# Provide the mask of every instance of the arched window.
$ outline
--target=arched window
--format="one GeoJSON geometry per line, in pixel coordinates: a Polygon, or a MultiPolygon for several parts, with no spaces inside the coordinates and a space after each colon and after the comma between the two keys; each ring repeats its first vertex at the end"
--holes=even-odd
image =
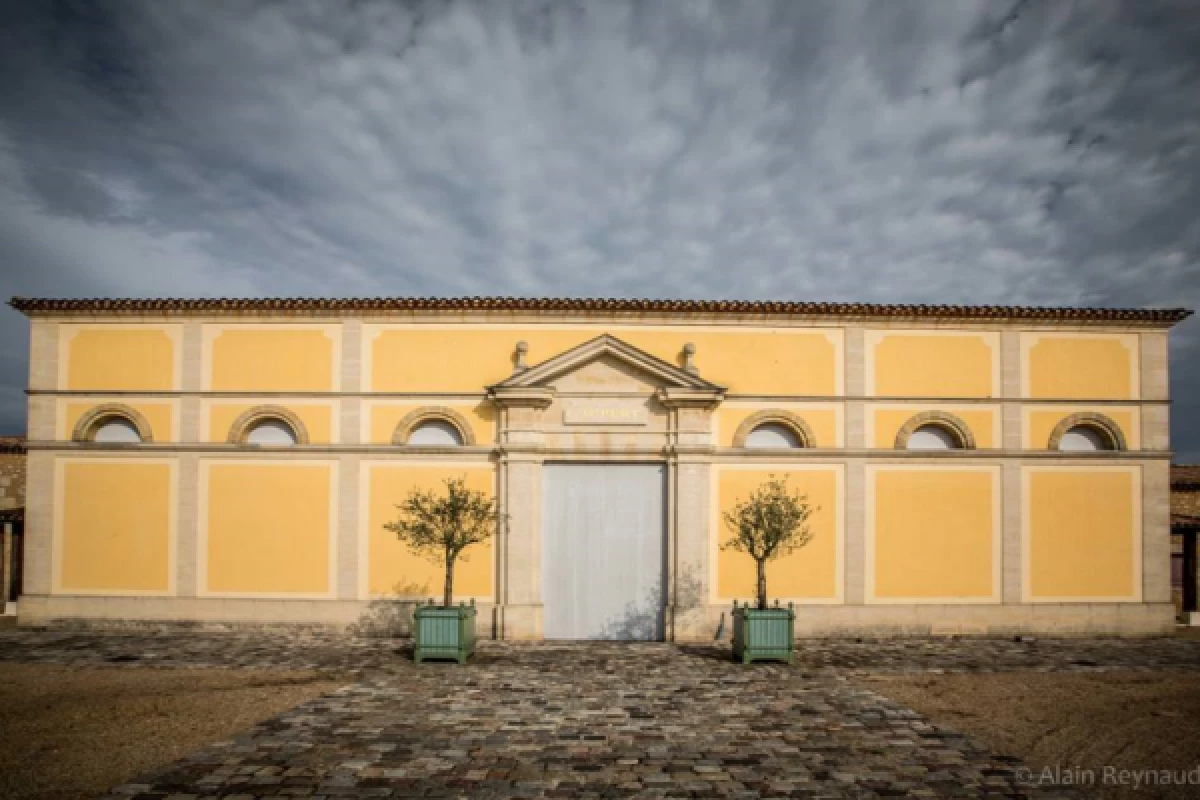
{"type": "Polygon", "coordinates": [[[249,409],[241,414],[232,424],[226,441],[232,444],[275,446],[309,445],[308,432],[302,420],[292,411],[282,406],[264,405],[249,409]]]}
{"type": "Polygon", "coordinates": [[[753,414],[743,420],[734,433],[732,443],[733,447],[751,449],[773,449],[777,450],[816,447],[816,439],[810,426],[799,416],[789,411],[774,409],[767,409],[753,414]]]}
{"type": "Polygon", "coordinates": [[[792,429],[780,423],[766,423],[755,428],[746,436],[745,447],[753,449],[791,449],[801,447],[800,441],[792,429]]]}
{"type": "Polygon", "coordinates": [[[265,418],[253,424],[246,433],[244,440],[246,444],[282,446],[298,445],[298,439],[292,427],[281,419],[265,418]]]}
{"type": "Polygon", "coordinates": [[[928,411],[914,415],[900,428],[896,435],[894,445],[897,450],[915,450],[938,451],[975,448],[975,441],[971,430],[960,417],[945,411],[928,411]]]}
{"type": "Polygon", "coordinates": [[[1113,420],[1105,415],[1092,412],[1082,412],[1069,415],[1061,420],[1051,433],[1048,444],[1049,449],[1067,452],[1093,452],[1126,450],[1126,443],[1122,430],[1113,420]]]}
{"type": "Polygon", "coordinates": [[[907,445],[907,450],[946,450],[959,449],[959,443],[956,437],[944,427],[934,424],[927,424],[919,427],[910,435],[907,445]]]}
{"type": "Polygon", "coordinates": [[[72,433],[72,440],[79,442],[94,442],[112,444],[133,444],[154,442],[150,426],[145,416],[134,408],[123,404],[113,403],[94,407],[80,417],[76,424],[72,433]]]}
{"type": "Polygon", "coordinates": [[[103,419],[95,426],[90,441],[106,443],[141,443],[142,439],[135,425],[126,418],[113,416],[103,419]]]}
{"type": "Polygon", "coordinates": [[[463,442],[460,432],[455,426],[444,420],[432,419],[421,423],[411,430],[407,444],[418,446],[438,446],[453,447],[462,446],[463,442]]]}
{"type": "Polygon", "coordinates": [[[474,436],[470,423],[463,414],[451,408],[436,406],[428,406],[416,409],[400,420],[393,432],[392,443],[399,446],[450,447],[471,446],[475,444],[474,436]]]}

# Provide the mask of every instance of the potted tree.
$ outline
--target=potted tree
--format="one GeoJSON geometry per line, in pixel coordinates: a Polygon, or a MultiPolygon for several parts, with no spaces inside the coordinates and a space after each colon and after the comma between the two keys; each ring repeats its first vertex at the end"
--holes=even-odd
{"type": "Polygon", "coordinates": [[[809,504],[806,496],[789,490],[785,480],[770,476],[767,482],[756,488],[749,497],[724,514],[725,523],[733,532],[732,538],[722,545],[722,549],[746,553],[755,560],[757,569],[756,601],[753,608],[748,604],[740,608],[734,600],[733,619],[733,657],[745,664],[755,660],[783,660],[794,663],[794,606],[769,608],[767,602],[766,563],[793,552],[809,543],[814,535],[807,522],[816,510],[809,504]]]}
{"type": "Polygon", "coordinates": [[[463,663],[474,653],[476,637],[476,611],[474,603],[453,605],[454,566],[458,560],[466,560],[463,551],[469,546],[486,541],[495,529],[499,518],[494,500],[481,491],[468,489],[463,478],[450,478],[445,481],[446,492],[413,489],[398,507],[399,518],[383,527],[393,532],[415,553],[444,567],[445,576],[442,604],[416,605],[413,624],[414,658],[417,662],[433,658],[451,658],[463,663]]]}

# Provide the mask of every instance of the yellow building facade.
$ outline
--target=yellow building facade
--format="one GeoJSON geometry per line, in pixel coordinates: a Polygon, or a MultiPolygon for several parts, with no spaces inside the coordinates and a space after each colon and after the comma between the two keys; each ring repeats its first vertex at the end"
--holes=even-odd
{"type": "Polygon", "coordinates": [[[411,554],[385,527],[408,492],[457,477],[495,497],[503,518],[492,541],[472,547],[456,571],[456,595],[479,605],[481,634],[505,638],[650,638],[710,640],[726,625],[733,602],[754,593],[754,563],[720,545],[730,537],[722,515],[771,476],[784,477],[814,505],[812,543],[767,567],[771,596],[797,604],[798,635],[1047,632],[1149,634],[1171,629],[1167,335],[1187,311],[567,300],[16,300],[31,325],[25,575],[18,613],[22,625],[64,621],[354,625],[375,598],[421,599],[440,594],[441,568],[411,554]]]}

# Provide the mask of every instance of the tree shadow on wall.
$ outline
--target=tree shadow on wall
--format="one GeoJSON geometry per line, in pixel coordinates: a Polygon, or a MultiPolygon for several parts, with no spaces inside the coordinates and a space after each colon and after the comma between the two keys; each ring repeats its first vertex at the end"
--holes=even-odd
{"type": "MultiPolygon", "coordinates": [[[[671,600],[662,589],[665,579],[661,577],[656,584],[648,588],[639,599],[628,602],[619,614],[606,623],[597,639],[620,641],[664,641],[667,633],[667,607],[671,600]]],[[[704,586],[694,568],[684,568],[676,574],[674,598],[674,614],[676,618],[704,606],[704,586]]]]}
{"type": "Polygon", "coordinates": [[[348,629],[353,635],[370,638],[386,638],[411,637],[413,629],[413,617],[416,604],[429,595],[428,583],[422,584],[401,580],[394,585],[388,594],[374,597],[369,600],[363,613],[348,629]]]}

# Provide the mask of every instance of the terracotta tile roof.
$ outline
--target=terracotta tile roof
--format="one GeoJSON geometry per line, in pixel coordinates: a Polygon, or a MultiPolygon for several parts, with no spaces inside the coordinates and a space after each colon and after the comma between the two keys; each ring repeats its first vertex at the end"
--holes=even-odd
{"type": "Polygon", "coordinates": [[[1196,490],[1200,490],[1200,464],[1172,464],[1170,470],[1170,478],[1172,488],[1186,488],[1196,490]]]}
{"type": "Polygon", "coordinates": [[[417,297],[340,298],[100,298],[90,299],[13,297],[8,305],[26,314],[53,313],[136,312],[195,312],[200,313],[302,311],[321,312],[373,312],[430,310],[495,311],[566,311],[764,314],[778,315],[1050,320],[1158,323],[1174,324],[1193,313],[1188,309],[1078,308],[1021,306],[925,305],[772,301],[624,299],[619,298],[417,297]]]}
{"type": "Polygon", "coordinates": [[[0,454],[22,454],[26,452],[25,440],[23,437],[9,436],[0,436],[0,454]]]}

